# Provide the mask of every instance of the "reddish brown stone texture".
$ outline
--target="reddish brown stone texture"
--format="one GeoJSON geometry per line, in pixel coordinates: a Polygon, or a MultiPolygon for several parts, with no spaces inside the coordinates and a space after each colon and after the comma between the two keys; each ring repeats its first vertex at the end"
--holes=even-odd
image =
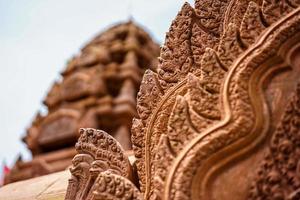
{"type": "Polygon", "coordinates": [[[161,51],[157,73],[146,71],[138,95],[137,106],[138,118],[133,121],[132,132],[132,140],[141,191],[144,195],[144,199],[185,200],[217,200],[270,199],[300,199],[299,168],[297,167],[299,159],[298,137],[300,128],[299,123],[299,98],[289,99],[300,94],[296,87],[299,81],[300,5],[300,1],[274,1],[270,0],[254,1],[241,1],[197,0],[194,8],[186,3],[173,22],[161,51]],[[270,145],[271,136],[279,138],[276,145],[270,145]],[[269,151],[273,152],[264,160],[264,155],[269,151]],[[289,152],[278,153],[282,149],[289,152]]]}
{"type": "MultiPolygon", "coordinates": [[[[236,1],[202,0],[196,2],[194,9],[186,3],[172,24],[161,53],[157,71],[146,70],[137,98],[137,116],[132,125],[132,140],[134,157],[128,158],[128,153],[120,146],[131,142],[118,139],[131,134],[125,126],[126,118],[119,112],[117,120],[122,119],[122,126],[106,128],[107,132],[94,129],[81,129],[79,141],[76,145],[77,154],[72,161],[71,174],[65,200],[145,199],[168,200],[214,200],[263,200],[275,199],[300,200],[300,87],[299,83],[300,69],[299,65],[300,55],[300,1],[236,1]],[[134,175],[137,170],[138,178],[134,175]],[[114,139],[109,133],[113,133],[114,139]]],[[[132,93],[132,81],[125,81],[115,98],[106,98],[100,103],[106,107],[99,109],[104,113],[113,113],[112,101],[118,102],[118,111],[129,110],[127,94],[132,93]]],[[[55,111],[59,101],[52,95],[49,106],[55,111]]],[[[86,120],[87,124],[96,123],[93,111],[86,120]]],[[[84,90],[86,96],[93,94],[97,90],[84,90]]],[[[77,95],[76,91],[71,95],[67,94],[68,102],[77,95]]],[[[108,124],[112,118],[103,118],[101,124],[108,124]]],[[[77,113],[68,113],[68,117],[79,118],[77,113]]],[[[85,63],[93,63],[93,57],[89,57],[85,63]]],[[[110,90],[114,86],[118,86],[118,80],[114,85],[106,88],[110,90]]],[[[72,73],[74,66],[64,76],[72,73]]],[[[61,91],[58,84],[54,90],[61,91]]],[[[52,125],[57,130],[59,125],[52,125]]],[[[72,87],[77,83],[71,82],[72,87]]]]}
{"type": "Polygon", "coordinates": [[[159,54],[159,47],[144,30],[130,21],[130,22],[117,25],[104,32],[95,38],[82,49],[80,54],[69,61],[66,68],[61,74],[61,78],[55,82],[45,98],[44,103],[48,109],[48,114],[43,116],[38,114],[27,131],[24,141],[32,153],[33,159],[31,162],[25,163],[20,160],[17,162],[12,171],[6,178],[6,183],[29,178],[65,169],[71,162],[71,160],[75,154],[74,145],[78,138],[78,129],[82,127],[97,128],[106,131],[118,140],[125,150],[132,150],[130,138],[130,130],[132,118],[136,115],[136,95],[145,69],[156,66],[157,58],[159,54]],[[39,170],[34,172],[35,165],[39,170]],[[50,162],[48,159],[49,155],[51,157],[50,162]]]}
{"type": "MultiPolygon", "coordinates": [[[[149,70],[145,72],[137,100],[138,118],[133,120],[132,133],[133,148],[136,162],[128,167],[138,172],[139,184],[132,178],[115,171],[115,167],[100,167],[92,163],[104,162],[106,166],[111,164],[104,155],[115,155],[117,151],[112,150],[117,142],[113,140],[109,145],[99,145],[98,136],[99,130],[83,131],[77,146],[90,147],[84,151],[79,151],[73,160],[72,175],[65,200],[82,199],[104,200],[111,199],[200,200],[242,200],[246,199],[257,200],[298,200],[300,196],[300,147],[300,89],[299,82],[300,70],[299,66],[300,50],[300,1],[286,4],[281,1],[233,1],[203,0],[197,2],[194,9],[186,3],[172,24],[161,53],[157,73],[149,70]],[[89,149],[98,152],[100,156],[95,156],[89,149]],[[90,139],[83,142],[87,134],[90,139]],[[84,172],[82,177],[78,172],[84,172]],[[87,190],[89,195],[84,195],[87,190]]],[[[122,165],[124,159],[119,160],[115,159],[114,165],[122,165]]],[[[109,136],[102,133],[102,144],[109,136]]]]}
{"type": "Polygon", "coordinates": [[[65,200],[98,199],[128,200],[133,199],[135,200],[142,199],[142,195],[135,185],[134,170],[130,162],[129,157],[123,149],[119,142],[118,142],[106,132],[99,130],[89,128],[87,129],[80,129],[80,136],[78,141],[75,146],[78,153],[72,160],[72,167],[70,167],[71,176],[67,190],[65,200]]]}

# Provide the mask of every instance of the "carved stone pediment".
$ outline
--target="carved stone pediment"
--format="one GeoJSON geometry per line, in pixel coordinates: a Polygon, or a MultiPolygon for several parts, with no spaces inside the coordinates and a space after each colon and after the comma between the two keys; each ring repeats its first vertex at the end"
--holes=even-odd
{"type": "MultiPolygon", "coordinates": [[[[132,133],[132,140],[139,182],[139,190],[130,183],[131,191],[137,191],[138,195],[143,194],[143,199],[168,200],[227,200],[262,199],[295,200],[300,198],[300,147],[300,78],[300,1],[274,1],[270,0],[254,1],[234,1],[196,0],[194,9],[186,2],[172,24],[161,52],[157,73],[147,69],[144,75],[137,100],[138,118],[133,120],[132,133]]],[[[104,186],[95,184],[95,188],[100,199],[118,199],[116,190],[107,191],[104,186]]],[[[113,173],[108,170],[97,177],[101,180],[116,180],[115,175],[111,177],[113,173]]],[[[124,175],[121,182],[130,181],[124,175]]]]}
{"type": "Polygon", "coordinates": [[[182,8],[167,34],[165,44],[162,48],[157,73],[148,70],[144,76],[138,97],[137,110],[140,118],[133,121],[132,136],[141,189],[145,199],[221,199],[240,200],[249,198],[254,199],[287,199],[299,189],[296,167],[300,156],[295,153],[279,154],[272,159],[268,152],[273,150],[272,142],[281,126],[287,126],[287,130],[278,132],[287,136],[291,130],[294,135],[290,142],[282,142],[289,147],[275,147],[291,150],[297,147],[296,136],[300,130],[298,124],[299,116],[297,110],[288,112],[299,105],[299,101],[292,97],[299,95],[296,90],[300,75],[300,14],[299,1],[224,1],[200,0],[195,2],[195,9],[186,3],[182,8]],[[271,169],[281,165],[275,164],[279,158],[278,162],[291,162],[291,171],[286,167],[269,175],[271,169]],[[272,161],[263,161],[267,153],[272,161]],[[282,184],[274,183],[280,179],[282,184]],[[265,162],[270,166],[265,169],[265,162]],[[288,121],[292,115],[292,122],[288,121]]]}

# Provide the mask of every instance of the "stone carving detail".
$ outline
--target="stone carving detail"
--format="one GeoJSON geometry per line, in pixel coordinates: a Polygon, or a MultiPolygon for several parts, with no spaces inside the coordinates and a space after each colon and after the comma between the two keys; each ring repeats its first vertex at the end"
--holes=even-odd
{"type": "MultiPolygon", "coordinates": [[[[286,91],[285,95],[289,95],[297,80],[295,73],[299,75],[299,67],[291,65],[291,57],[299,42],[297,35],[300,31],[299,22],[299,1],[278,1],[219,1],[204,0],[195,2],[195,9],[186,3],[172,24],[161,52],[157,73],[149,71],[145,74],[138,96],[137,106],[139,118],[133,120],[132,133],[133,150],[135,152],[141,190],[144,194],[144,199],[247,199],[247,188],[254,176],[254,172],[249,173],[249,179],[243,180],[242,195],[234,193],[234,189],[230,185],[234,181],[227,174],[235,175],[230,169],[241,168],[244,174],[249,172],[244,168],[246,161],[258,159],[266,147],[267,133],[272,131],[275,121],[270,119],[277,118],[282,113],[278,107],[268,108],[275,102],[275,98],[265,96],[272,90],[286,91]],[[228,193],[222,193],[228,186],[235,198],[228,193]],[[259,149],[258,157],[254,158],[255,148],[259,149]],[[282,83],[285,76],[290,83],[282,83]],[[234,166],[233,162],[242,163],[234,166]]],[[[278,99],[283,106],[287,99],[278,99]]]]}
{"type": "MultiPolygon", "coordinates": [[[[238,1],[232,0],[196,0],[195,9],[186,3],[173,22],[160,55],[157,72],[150,70],[146,70],[137,97],[137,116],[133,121],[131,137],[136,160],[131,165],[121,146],[113,137],[102,131],[91,129],[81,129],[81,135],[75,147],[79,154],[74,157],[66,200],[80,199],[106,199],[205,200],[281,199],[299,199],[300,193],[299,157],[300,109],[300,2],[283,0],[238,1]],[[294,93],[296,87],[296,93],[290,103],[288,98],[294,93]],[[139,183],[134,178],[136,166],[139,183]]],[[[96,52],[94,56],[82,55],[84,59],[78,66],[94,63],[99,58],[96,52]]],[[[133,82],[125,82],[120,95],[126,91],[133,94],[130,86],[133,82]]],[[[119,97],[116,101],[124,103],[124,97],[119,97]]],[[[129,54],[125,57],[132,59],[134,54],[129,54]]],[[[123,109],[125,104],[120,104],[119,109],[123,109]]],[[[129,60],[125,66],[131,68],[129,60]]]]}
{"type": "Polygon", "coordinates": [[[139,190],[127,179],[121,176],[113,174],[107,171],[106,172],[100,173],[96,181],[95,186],[95,191],[93,192],[95,200],[142,200],[142,196],[139,190]]]}
{"type": "Polygon", "coordinates": [[[69,169],[73,177],[70,179],[65,200],[81,200],[85,199],[89,200],[120,199],[140,199],[140,192],[131,181],[133,179],[132,172],[132,168],[127,157],[124,153],[124,151],[118,142],[111,136],[103,131],[89,128],[90,129],[80,129],[80,136],[78,141],[76,144],[76,149],[78,153],[72,160],[73,166],[69,169]]]}
{"type": "Polygon", "coordinates": [[[300,156],[299,152],[300,136],[300,85],[298,85],[296,93],[292,98],[290,102],[287,106],[284,114],[274,134],[270,143],[270,149],[265,158],[259,170],[248,199],[282,199],[295,200],[300,198],[300,176],[299,172],[300,168],[300,156]]]}

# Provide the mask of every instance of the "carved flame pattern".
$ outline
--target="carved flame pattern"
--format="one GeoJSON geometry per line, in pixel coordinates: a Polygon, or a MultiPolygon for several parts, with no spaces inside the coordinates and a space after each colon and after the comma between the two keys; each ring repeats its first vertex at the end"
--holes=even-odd
{"type": "MultiPolygon", "coordinates": [[[[195,9],[186,3],[178,14],[166,36],[166,40],[159,59],[158,73],[152,72],[147,72],[142,83],[138,97],[139,119],[134,120],[132,137],[141,187],[145,199],[208,199],[201,185],[205,183],[200,179],[205,177],[206,163],[213,155],[223,151],[227,147],[245,139],[253,137],[249,142],[262,139],[255,132],[266,132],[268,128],[268,112],[262,90],[262,82],[266,79],[266,75],[272,70],[262,65],[266,60],[274,56],[285,41],[297,33],[297,15],[290,13],[297,8],[300,2],[274,1],[222,1],[200,0],[195,2],[195,9]],[[284,17],[289,27],[284,27],[284,23],[278,24],[284,17]],[[259,115],[267,117],[262,121],[259,115]],[[252,83],[255,76],[256,82],[252,83]]],[[[274,65],[273,71],[280,67],[274,65]]]]}
{"type": "MultiPolygon", "coordinates": [[[[140,191],[131,183],[126,168],[131,169],[119,146],[97,133],[90,137],[88,133],[82,135],[81,140],[85,142],[76,149],[85,155],[74,158],[74,167],[79,159],[81,172],[77,179],[71,179],[70,187],[78,187],[87,183],[81,181],[80,176],[91,177],[94,160],[105,158],[106,163],[99,162],[99,166],[108,165],[98,177],[92,189],[95,199],[121,199],[136,199],[141,199],[142,193],[145,199],[171,199],[178,200],[201,199],[244,199],[234,194],[227,194],[225,190],[220,192],[222,198],[213,192],[214,187],[222,187],[220,183],[214,183],[215,178],[221,176],[218,172],[238,160],[239,161],[253,153],[267,138],[272,123],[268,99],[265,88],[280,71],[288,70],[298,73],[289,62],[290,53],[300,42],[300,14],[299,1],[259,0],[255,1],[215,0],[197,0],[194,9],[186,2],[172,24],[161,53],[157,73],[148,70],[145,74],[138,94],[137,107],[139,119],[133,119],[132,138],[140,184],[140,191]]],[[[249,178],[254,182],[248,199],[299,199],[298,160],[293,159],[298,152],[294,147],[298,145],[297,136],[299,129],[299,98],[296,94],[272,140],[271,151],[260,171],[257,179],[249,178]]],[[[222,181],[228,181],[225,172],[222,181]]],[[[296,93],[300,94],[300,86],[296,93]]],[[[295,82],[296,78],[289,81],[295,82]]]]}

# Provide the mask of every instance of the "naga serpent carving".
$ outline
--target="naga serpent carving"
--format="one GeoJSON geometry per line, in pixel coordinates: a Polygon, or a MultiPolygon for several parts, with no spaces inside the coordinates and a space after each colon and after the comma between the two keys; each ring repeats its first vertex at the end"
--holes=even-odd
{"type": "Polygon", "coordinates": [[[137,199],[141,199],[141,194],[134,184],[131,182],[132,178],[132,169],[128,159],[119,143],[111,136],[103,131],[89,128],[90,129],[80,129],[80,137],[75,147],[78,153],[72,160],[73,165],[70,169],[72,176],[69,183],[65,200],[114,200],[118,199],[122,200],[137,199]]]}
{"type": "MultiPolygon", "coordinates": [[[[139,118],[133,119],[132,132],[132,140],[139,185],[135,186],[130,175],[135,167],[126,162],[126,155],[122,153],[111,163],[106,156],[99,166],[107,166],[91,176],[93,163],[98,159],[87,151],[88,156],[77,155],[74,159],[73,168],[78,158],[82,166],[80,175],[71,170],[74,177],[69,185],[78,188],[88,185],[89,194],[76,194],[76,199],[82,199],[82,195],[86,195],[88,199],[174,199],[178,200],[199,199],[228,199],[232,200],[253,199],[298,199],[300,194],[300,178],[299,171],[300,149],[293,148],[298,144],[298,137],[292,136],[286,141],[275,138],[285,138],[283,129],[289,123],[286,134],[300,134],[299,111],[299,98],[300,56],[300,0],[243,0],[196,0],[194,9],[186,2],[172,24],[162,48],[157,73],[150,70],[145,72],[137,99],[137,109],[139,118]],[[121,195],[114,190],[106,189],[110,181],[118,183],[112,185],[127,185],[120,191],[130,191],[121,195]],[[81,181],[80,176],[94,177],[91,183],[90,178],[82,178],[88,182],[81,181]],[[291,164],[286,166],[282,164],[286,160],[291,164]],[[122,164],[116,168],[117,163],[122,164]],[[289,100],[293,93],[293,99],[289,100]]],[[[100,158],[109,153],[111,149],[105,147],[105,154],[101,154],[100,158]]],[[[80,145],[85,148],[90,145],[80,145]]]]}
{"type": "Polygon", "coordinates": [[[294,36],[300,31],[298,1],[196,1],[195,9],[185,3],[167,34],[165,44],[162,49],[159,67],[157,74],[151,71],[146,71],[138,96],[138,112],[141,119],[135,119],[132,130],[133,134],[133,141],[141,187],[145,199],[214,199],[208,186],[216,171],[227,163],[231,162],[256,148],[265,138],[269,131],[270,122],[269,109],[265,99],[263,88],[272,76],[280,72],[291,68],[285,60],[285,55],[280,55],[280,51],[288,51],[291,46],[283,50],[279,50],[292,38],[297,38],[292,44],[297,45],[299,36],[294,36]]]}

